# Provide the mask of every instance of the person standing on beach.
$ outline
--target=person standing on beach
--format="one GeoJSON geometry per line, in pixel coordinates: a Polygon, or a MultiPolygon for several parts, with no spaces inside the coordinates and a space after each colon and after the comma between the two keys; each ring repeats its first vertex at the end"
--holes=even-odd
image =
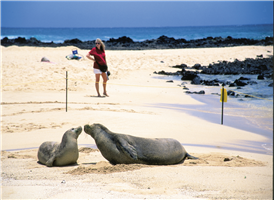
{"type": "Polygon", "coordinates": [[[106,96],[108,96],[106,89],[106,84],[108,79],[107,76],[107,72],[101,72],[99,66],[100,65],[107,65],[106,63],[105,46],[101,39],[97,38],[95,42],[96,47],[92,48],[88,54],[87,53],[86,57],[94,62],[93,67],[94,72],[96,80],[95,85],[96,90],[99,98],[100,97],[101,97],[99,90],[99,86],[100,76],[101,75],[103,79],[103,90],[104,90],[103,94],[106,96]],[[99,64],[99,65],[97,64],[98,62],[99,64]]]}

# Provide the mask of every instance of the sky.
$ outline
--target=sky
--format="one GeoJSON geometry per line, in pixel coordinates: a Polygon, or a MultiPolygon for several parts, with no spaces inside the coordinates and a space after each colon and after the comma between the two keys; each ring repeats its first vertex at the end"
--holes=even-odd
{"type": "Polygon", "coordinates": [[[273,24],[273,1],[56,1],[1,1],[1,27],[38,27],[53,28],[74,27],[72,28],[83,27],[93,28],[100,27],[165,27],[188,26],[207,26],[230,25],[261,24],[273,24]]]}

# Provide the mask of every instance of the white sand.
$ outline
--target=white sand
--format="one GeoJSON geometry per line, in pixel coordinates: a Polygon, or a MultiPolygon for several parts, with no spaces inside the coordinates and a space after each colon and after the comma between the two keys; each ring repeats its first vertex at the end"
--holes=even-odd
{"type": "MultiPolygon", "coordinates": [[[[196,116],[189,115],[185,111],[158,106],[164,104],[201,105],[202,103],[193,99],[177,86],[182,82],[167,83],[164,79],[155,78],[153,72],[163,70],[173,72],[179,70],[168,67],[184,63],[191,67],[197,63],[205,65],[222,60],[232,61],[236,59],[254,58],[258,55],[273,55],[273,47],[259,47],[255,46],[245,47],[170,50],[130,51],[106,51],[107,59],[111,74],[107,87],[110,97],[100,98],[95,97],[94,78],[91,61],[87,59],[80,61],[68,60],[64,57],[71,53],[72,47],[50,48],[26,47],[10,46],[12,47],[1,47],[2,53],[2,117],[1,122],[2,150],[20,149],[20,151],[11,151],[2,153],[2,198],[8,199],[31,198],[53,199],[61,198],[65,199],[96,198],[178,198],[183,199],[187,198],[250,199],[272,199],[273,155],[252,153],[257,147],[256,142],[265,142],[267,138],[257,134],[227,126],[209,122],[196,116]],[[185,147],[188,152],[202,159],[194,164],[189,159],[183,164],[171,166],[144,166],[131,172],[124,166],[118,166],[118,170],[111,173],[114,167],[109,165],[99,152],[80,153],[80,157],[77,166],[47,168],[37,163],[36,153],[40,144],[45,141],[60,141],[64,132],[72,127],[83,126],[88,123],[102,123],[112,131],[143,137],[167,137],[179,140],[185,147]],[[86,173],[81,175],[69,174],[63,174],[74,169],[81,171],[79,167],[84,167],[88,168],[93,166],[97,169],[108,167],[104,173],[86,173]],[[66,70],[69,75],[68,112],[65,111],[65,80],[66,70]],[[240,156],[242,160],[233,159],[230,166],[221,159],[228,157],[235,157],[240,156]],[[44,55],[53,63],[45,63],[39,62],[44,55]],[[32,150],[21,150],[26,148],[35,148],[32,150]]],[[[85,146],[95,144],[94,140],[83,132],[78,139],[79,148],[85,146]]],[[[78,50],[79,54],[86,55],[89,50],[78,50]]],[[[102,84],[100,88],[102,94],[102,84]]]]}

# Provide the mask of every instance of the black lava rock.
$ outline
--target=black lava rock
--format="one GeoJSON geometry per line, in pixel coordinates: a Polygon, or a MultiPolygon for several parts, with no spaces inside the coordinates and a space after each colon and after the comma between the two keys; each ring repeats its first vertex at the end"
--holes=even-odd
{"type": "Polygon", "coordinates": [[[198,85],[202,83],[202,79],[198,76],[197,76],[191,81],[191,85],[192,84],[198,85]]]}
{"type": "MultiPolygon", "coordinates": [[[[156,49],[161,49],[196,48],[221,47],[241,46],[250,45],[256,45],[263,46],[273,45],[273,37],[267,37],[264,39],[258,40],[243,38],[233,38],[229,35],[227,38],[217,37],[209,37],[201,39],[193,40],[187,40],[183,38],[177,39],[172,38],[174,37],[168,37],[163,35],[156,39],[147,40],[140,42],[135,42],[130,38],[126,36],[119,37],[118,39],[111,38],[104,42],[107,50],[133,50],[156,49]]],[[[42,41],[32,39],[32,40],[21,37],[14,39],[10,39],[6,37],[1,40],[1,45],[6,47],[11,45],[26,46],[54,47],[66,46],[70,46],[72,44],[76,47],[89,50],[92,47],[94,47],[95,40],[89,41],[82,41],[76,38],[71,40],[66,40],[62,43],[46,42],[40,42],[42,41]]],[[[227,70],[231,74],[230,69],[227,70]]]]}
{"type": "Polygon", "coordinates": [[[259,75],[258,75],[257,79],[260,80],[264,80],[264,76],[265,75],[261,74],[259,75]]]}
{"type": "Polygon", "coordinates": [[[198,92],[195,92],[187,91],[184,93],[191,94],[205,94],[205,92],[206,91],[202,90],[198,92]]]}
{"type": "Polygon", "coordinates": [[[181,75],[183,75],[181,79],[182,80],[191,80],[191,81],[198,76],[197,73],[197,72],[190,71],[186,71],[181,75]]]}
{"type": "Polygon", "coordinates": [[[235,92],[228,90],[227,93],[228,96],[235,96],[235,92]]]}
{"type": "Polygon", "coordinates": [[[238,86],[244,86],[248,84],[238,79],[237,79],[233,82],[238,86]]]}
{"type": "Polygon", "coordinates": [[[82,41],[76,38],[75,39],[67,40],[64,41],[64,44],[78,44],[82,43],[82,41]]]}

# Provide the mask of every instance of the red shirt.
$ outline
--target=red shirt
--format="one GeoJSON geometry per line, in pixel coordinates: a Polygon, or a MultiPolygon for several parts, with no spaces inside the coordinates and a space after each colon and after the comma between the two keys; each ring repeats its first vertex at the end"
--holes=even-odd
{"type": "MultiPolygon", "coordinates": [[[[89,54],[94,56],[95,60],[101,65],[106,65],[105,56],[105,52],[100,50],[101,49],[97,49],[95,46],[94,48],[92,48],[90,52],[89,53],[89,54]]],[[[97,63],[95,61],[94,64],[93,68],[99,69],[99,67],[97,63]]]]}

